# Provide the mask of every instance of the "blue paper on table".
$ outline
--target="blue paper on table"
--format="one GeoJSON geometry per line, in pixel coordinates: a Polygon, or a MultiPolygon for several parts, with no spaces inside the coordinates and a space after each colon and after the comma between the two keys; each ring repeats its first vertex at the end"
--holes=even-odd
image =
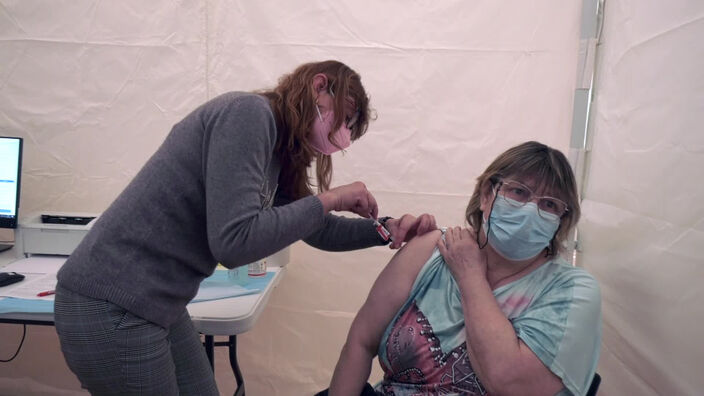
{"type": "MultiPolygon", "coordinates": [[[[220,299],[257,293],[265,289],[268,284],[274,276],[274,272],[269,272],[264,276],[255,278],[251,277],[246,285],[242,286],[238,285],[228,278],[227,271],[221,270],[216,270],[211,276],[203,280],[201,284],[197,296],[190,302],[194,303],[204,301],[220,299]]],[[[24,299],[7,297],[5,298],[0,298],[0,314],[7,313],[52,313],[54,310],[54,302],[50,300],[24,299]]]]}
{"type": "Polygon", "coordinates": [[[8,297],[0,299],[0,314],[5,313],[52,313],[54,310],[54,301],[48,300],[24,299],[8,297]]]}
{"type": "Polygon", "coordinates": [[[268,284],[274,276],[274,272],[267,272],[265,276],[257,277],[250,277],[249,282],[245,285],[238,285],[235,281],[228,278],[228,272],[224,270],[217,270],[209,277],[204,279],[201,283],[197,294],[190,303],[214,300],[245,295],[258,293],[266,288],[268,284]]]}

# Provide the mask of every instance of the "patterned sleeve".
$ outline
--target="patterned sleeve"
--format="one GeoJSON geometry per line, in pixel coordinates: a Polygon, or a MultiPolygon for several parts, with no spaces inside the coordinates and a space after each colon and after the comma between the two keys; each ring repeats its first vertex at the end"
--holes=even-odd
{"type": "Polygon", "coordinates": [[[601,337],[601,300],[599,286],[595,279],[585,271],[575,268],[573,270],[558,276],[547,290],[539,296],[535,302],[518,317],[511,321],[518,336],[554,374],[560,377],[566,389],[560,394],[583,395],[587,391],[594,375],[599,356],[601,337]]]}

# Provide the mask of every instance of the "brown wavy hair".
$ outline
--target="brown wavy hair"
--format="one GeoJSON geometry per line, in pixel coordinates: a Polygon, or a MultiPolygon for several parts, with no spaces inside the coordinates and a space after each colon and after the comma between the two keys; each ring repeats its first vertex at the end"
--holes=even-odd
{"type": "Polygon", "coordinates": [[[576,182],[571,166],[563,153],[544,144],[533,141],[529,141],[511,148],[498,156],[479,177],[465,213],[467,222],[477,231],[481,230],[483,219],[483,214],[480,208],[481,195],[488,192],[503,179],[531,177],[537,181],[536,191],[547,191],[567,204],[568,210],[560,220],[560,225],[548,248],[547,256],[552,256],[564,248],[564,243],[572,228],[577,224],[581,213],[576,182]]]}
{"type": "Polygon", "coordinates": [[[335,119],[332,131],[328,138],[332,138],[333,133],[339,129],[345,119],[345,99],[351,97],[358,112],[358,118],[351,132],[351,140],[357,140],[366,133],[370,117],[369,99],[362,84],[360,75],[343,63],[333,60],[319,62],[307,63],[298,67],[291,73],[282,76],[275,88],[258,92],[268,98],[276,119],[278,134],[275,150],[281,161],[281,171],[279,179],[279,188],[282,193],[291,198],[296,199],[313,194],[316,185],[311,182],[308,176],[308,170],[314,158],[316,163],[317,190],[321,192],[329,189],[332,173],[332,162],[330,156],[318,153],[307,141],[315,119],[318,115],[316,108],[316,97],[313,87],[313,76],[322,73],[327,77],[329,90],[334,92],[334,109],[335,119]]]}

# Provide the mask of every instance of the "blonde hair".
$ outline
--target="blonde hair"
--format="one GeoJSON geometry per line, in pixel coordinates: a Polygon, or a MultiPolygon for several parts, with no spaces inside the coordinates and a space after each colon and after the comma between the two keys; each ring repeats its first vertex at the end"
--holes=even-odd
{"type": "Polygon", "coordinates": [[[477,179],[477,183],[466,210],[466,221],[476,230],[481,230],[483,219],[483,214],[480,208],[481,194],[491,189],[504,178],[512,178],[533,177],[537,183],[536,190],[550,191],[550,193],[567,204],[568,210],[560,220],[560,225],[548,248],[548,256],[553,255],[564,248],[564,243],[571,230],[577,223],[581,213],[576,182],[572,169],[566,157],[559,151],[539,142],[530,141],[508,149],[497,157],[477,179]]]}
{"type": "Polygon", "coordinates": [[[332,176],[332,162],[330,156],[321,154],[314,150],[308,142],[308,136],[317,115],[315,97],[312,86],[313,76],[323,73],[328,78],[328,88],[334,91],[334,107],[335,121],[333,125],[333,132],[340,128],[345,118],[345,98],[352,98],[358,113],[357,121],[352,129],[351,140],[357,140],[366,133],[370,117],[369,99],[362,84],[360,75],[343,63],[332,60],[303,64],[290,73],[281,77],[276,87],[271,90],[259,92],[268,98],[275,115],[279,135],[275,149],[282,162],[279,188],[288,196],[295,199],[313,194],[314,186],[308,178],[307,170],[314,158],[316,162],[316,174],[318,191],[328,190],[332,176]]]}

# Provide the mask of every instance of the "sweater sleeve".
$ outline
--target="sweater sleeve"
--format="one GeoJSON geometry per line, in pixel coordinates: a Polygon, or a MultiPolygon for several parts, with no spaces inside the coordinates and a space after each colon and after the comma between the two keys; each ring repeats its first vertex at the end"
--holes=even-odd
{"type": "MultiPolygon", "coordinates": [[[[388,243],[379,236],[373,224],[372,220],[361,218],[351,218],[330,214],[324,215],[324,223],[321,229],[316,231],[304,239],[304,242],[318,249],[329,251],[348,251],[371,247],[384,245],[388,243]]],[[[282,194],[277,194],[274,204],[276,206],[284,206],[289,204],[293,201],[282,194]]]]}
{"type": "Polygon", "coordinates": [[[204,143],[204,176],[208,240],[212,254],[220,263],[230,268],[248,263],[273,253],[296,241],[309,236],[325,225],[324,212],[321,201],[315,196],[306,197],[278,207],[264,208],[260,194],[267,186],[267,170],[272,160],[277,131],[273,115],[265,98],[255,95],[246,95],[233,99],[225,97],[221,100],[213,100],[213,107],[203,113],[204,143]]]}
{"type": "Polygon", "coordinates": [[[382,245],[388,243],[382,239],[376,231],[371,219],[355,219],[329,214],[325,216],[325,226],[320,230],[312,234],[303,240],[308,244],[319,249],[330,251],[347,251],[382,245]]]}

